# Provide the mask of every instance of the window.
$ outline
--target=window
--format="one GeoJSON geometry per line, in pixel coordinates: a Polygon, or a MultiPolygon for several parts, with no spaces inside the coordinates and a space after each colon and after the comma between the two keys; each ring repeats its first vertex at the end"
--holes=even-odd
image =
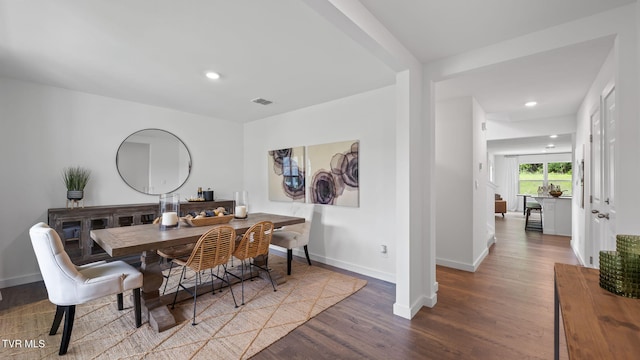
{"type": "Polygon", "coordinates": [[[544,185],[544,163],[529,163],[527,164],[520,164],[519,169],[519,194],[537,194],[538,188],[544,185]]]}
{"type": "Polygon", "coordinates": [[[520,164],[519,169],[519,194],[538,194],[538,187],[545,186],[552,184],[560,187],[563,192],[563,196],[572,196],[572,162],[547,162],[543,163],[528,163],[520,164]]]}
{"type": "Polygon", "coordinates": [[[563,192],[562,196],[571,196],[572,190],[572,162],[551,162],[547,164],[547,183],[552,184],[555,186],[559,186],[563,192]]]}

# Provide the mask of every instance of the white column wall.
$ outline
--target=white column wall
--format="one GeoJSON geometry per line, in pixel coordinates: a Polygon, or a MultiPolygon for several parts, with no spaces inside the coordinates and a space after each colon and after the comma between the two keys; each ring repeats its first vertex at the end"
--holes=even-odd
{"type": "Polygon", "coordinates": [[[471,262],[473,251],[474,225],[473,221],[475,196],[474,191],[474,163],[473,147],[474,143],[472,130],[473,120],[472,97],[462,97],[447,100],[436,103],[435,131],[436,135],[435,152],[436,166],[435,170],[436,204],[436,264],[467,270],[471,267],[471,262]]]}

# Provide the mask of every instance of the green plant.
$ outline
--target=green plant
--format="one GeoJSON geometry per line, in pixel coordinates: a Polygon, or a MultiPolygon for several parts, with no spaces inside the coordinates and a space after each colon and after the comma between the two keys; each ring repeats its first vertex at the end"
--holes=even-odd
{"type": "Polygon", "coordinates": [[[89,180],[91,172],[90,170],[78,166],[76,167],[68,167],[63,170],[63,179],[65,183],[66,187],[68,191],[83,191],[89,180]]]}

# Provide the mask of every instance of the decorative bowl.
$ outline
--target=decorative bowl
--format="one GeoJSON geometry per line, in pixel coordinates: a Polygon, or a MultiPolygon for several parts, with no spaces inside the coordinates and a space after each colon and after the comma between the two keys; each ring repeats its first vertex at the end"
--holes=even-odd
{"type": "Polygon", "coordinates": [[[558,197],[562,195],[563,191],[549,191],[549,195],[550,195],[554,197],[558,197]]]}

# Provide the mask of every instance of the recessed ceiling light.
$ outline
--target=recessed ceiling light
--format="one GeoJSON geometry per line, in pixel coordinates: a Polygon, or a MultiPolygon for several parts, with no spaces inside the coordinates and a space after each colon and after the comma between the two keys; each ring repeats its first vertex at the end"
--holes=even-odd
{"type": "Polygon", "coordinates": [[[530,102],[526,102],[525,105],[527,107],[533,107],[537,105],[537,102],[535,101],[528,101],[530,102]]]}
{"type": "Polygon", "coordinates": [[[219,74],[215,72],[208,72],[205,74],[207,78],[214,80],[215,80],[220,78],[220,74],[219,74]]]}
{"type": "Polygon", "coordinates": [[[557,138],[559,136],[557,134],[553,134],[553,135],[548,136],[553,139],[557,138]]]}
{"type": "Polygon", "coordinates": [[[550,145],[549,143],[546,147],[547,149],[554,148],[555,148],[555,145],[550,143],[550,145]]]}

